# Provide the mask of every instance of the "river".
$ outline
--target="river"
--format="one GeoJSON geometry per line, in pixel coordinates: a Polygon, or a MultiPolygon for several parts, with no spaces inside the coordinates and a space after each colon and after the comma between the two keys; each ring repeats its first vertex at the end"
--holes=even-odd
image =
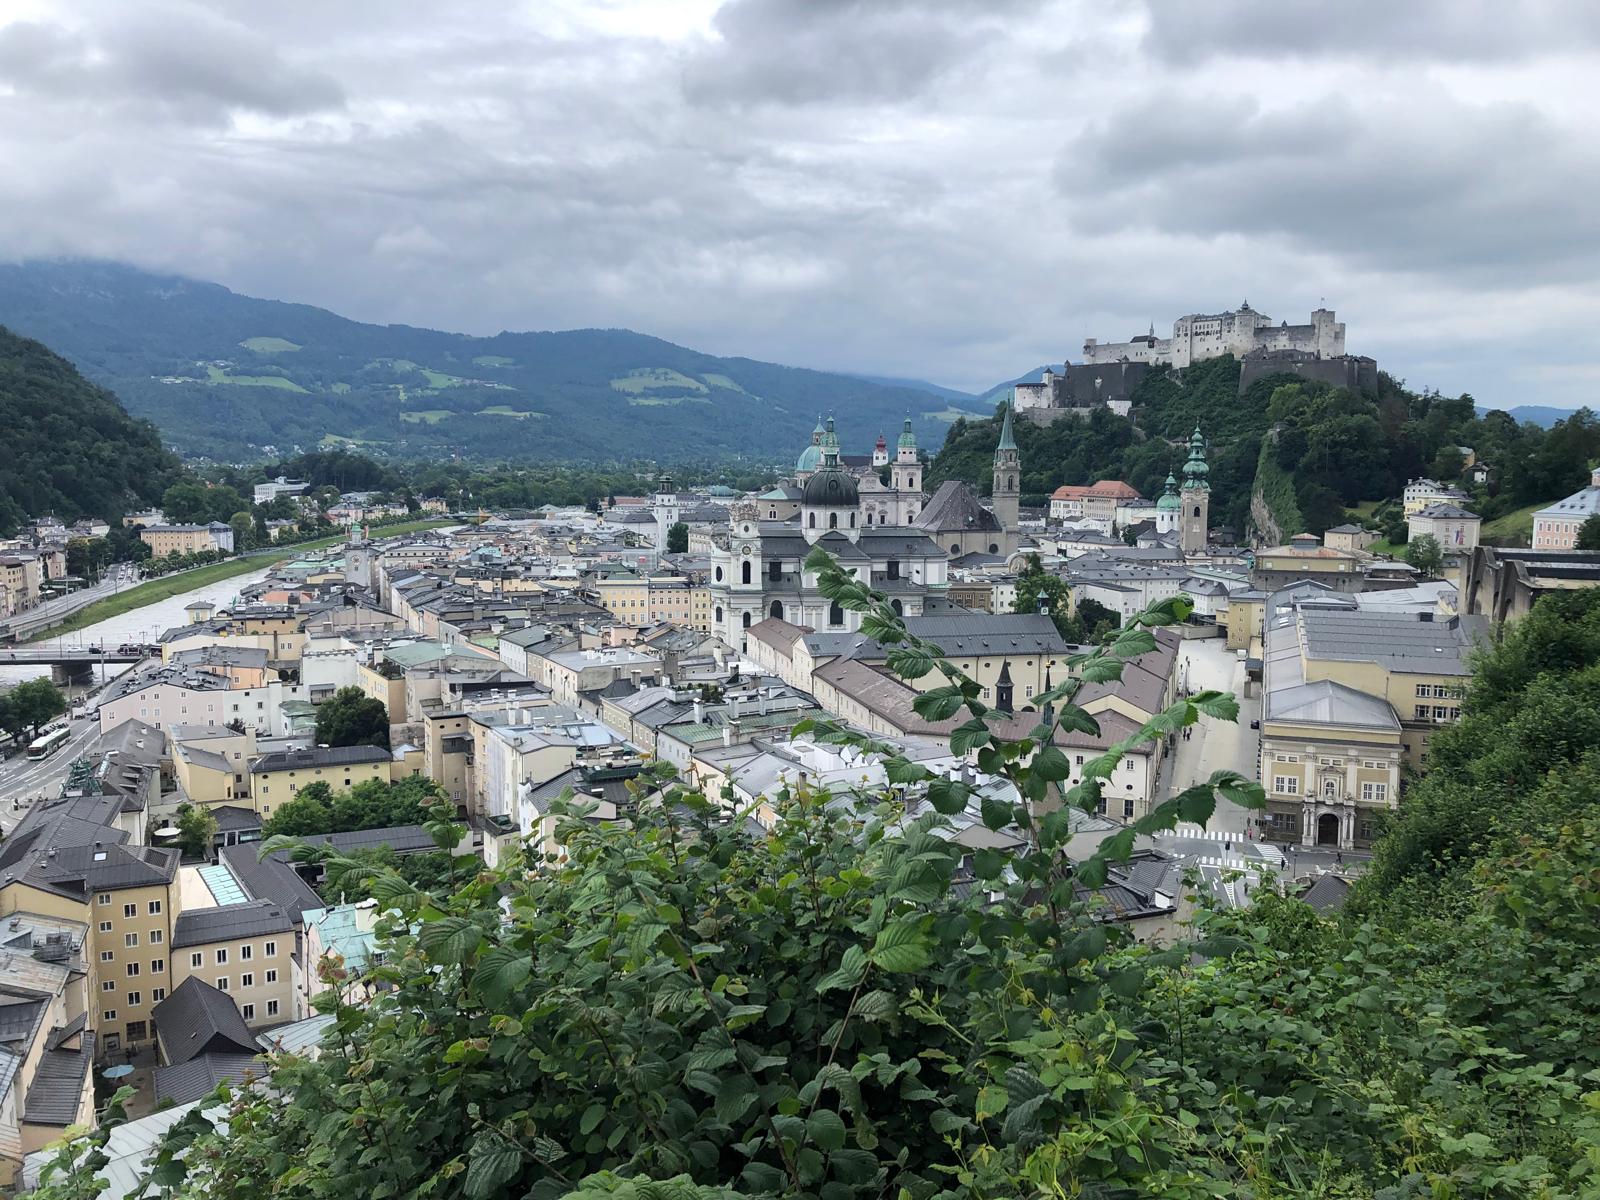
{"type": "MultiPolygon", "coordinates": [[[[233,607],[241,589],[265,578],[272,568],[265,568],[196,588],[56,638],[43,639],[29,645],[40,647],[66,646],[75,648],[102,645],[116,646],[129,642],[153,644],[162,632],[174,626],[187,623],[186,605],[198,600],[208,601],[220,607],[233,607]]],[[[0,666],[0,688],[6,688],[33,678],[51,675],[48,667],[0,666]]],[[[126,666],[114,664],[108,669],[113,673],[126,670],[126,666]]]]}

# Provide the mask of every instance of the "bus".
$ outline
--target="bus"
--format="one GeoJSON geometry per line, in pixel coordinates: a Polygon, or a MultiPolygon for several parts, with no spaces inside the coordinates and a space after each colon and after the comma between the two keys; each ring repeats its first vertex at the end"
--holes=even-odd
{"type": "Polygon", "coordinates": [[[28,759],[33,760],[44,759],[62,747],[70,739],[70,730],[66,728],[61,728],[40,736],[28,746],[28,759]]]}

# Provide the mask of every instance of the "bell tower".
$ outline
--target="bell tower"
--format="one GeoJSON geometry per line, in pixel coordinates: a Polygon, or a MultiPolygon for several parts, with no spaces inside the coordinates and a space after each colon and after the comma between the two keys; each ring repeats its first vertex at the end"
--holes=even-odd
{"type": "Polygon", "coordinates": [[[995,452],[991,496],[991,507],[1006,537],[1008,551],[1014,547],[1019,524],[1020,480],[1020,455],[1014,436],[1012,410],[1009,400],[1006,404],[1000,438],[995,452]]]}
{"type": "Polygon", "coordinates": [[[1179,522],[1180,548],[1186,555],[1202,552],[1208,543],[1209,513],[1209,467],[1206,460],[1206,441],[1197,425],[1191,437],[1189,456],[1183,467],[1183,482],[1179,494],[1181,509],[1179,522]]]}

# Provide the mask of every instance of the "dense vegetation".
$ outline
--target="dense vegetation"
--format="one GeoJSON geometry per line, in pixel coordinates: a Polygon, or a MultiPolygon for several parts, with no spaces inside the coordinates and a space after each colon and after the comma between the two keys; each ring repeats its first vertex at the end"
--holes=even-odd
{"type": "MultiPolygon", "coordinates": [[[[1347,508],[1363,501],[1398,496],[1409,479],[1425,475],[1462,485],[1463,445],[1494,470],[1488,484],[1475,490],[1475,509],[1488,520],[1532,503],[1554,500],[1584,485],[1590,463],[1600,455],[1600,422],[1585,408],[1545,429],[1496,411],[1478,417],[1472,397],[1416,393],[1380,373],[1378,393],[1366,395],[1282,374],[1259,378],[1240,394],[1238,362],[1227,355],[1178,372],[1163,368],[1149,372],[1135,392],[1133,414],[1127,420],[1098,409],[1086,420],[1063,419],[1044,427],[1018,420],[1015,433],[1022,453],[1024,505],[1043,505],[1056,486],[1122,478],[1149,498],[1160,495],[1167,472],[1177,470],[1187,453],[1186,439],[1198,423],[1209,442],[1212,523],[1244,533],[1251,530],[1251,491],[1258,483],[1283,537],[1305,530],[1319,533],[1348,519],[1347,508]]],[[[998,420],[956,420],[929,471],[930,488],[945,479],[963,479],[988,493],[998,420]]],[[[1389,527],[1390,540],[1403,540],[1403,533],[1389,527]]]]}
{"type": "Polygon", "coordinates": [[[177,461],[163,446],[156,430],[149,422],[131,419],[109,392],[88,382],[68,362],[41,344],[0,328],[0,438],[6,449],[0,465],[0,534],[10,534],[27,518],[51,512],[66,521],[95,516],[115,523],[123,512],[155,502],[178,469],[177,461]]]}
{"type": "Polygon", "coordinates": [[[362,745],[390,748],[390,723],[387,705],[382,701],[367,695],[359,687],[347,686],[338,689],[333,696],[317,706],[315,735],[317,744],[336,747],[362,745]]]}
{"type": "Polygon", "coordinates": [[[95,380],[114,389],[133,412],[156,422],[184,452],[237,462],[342,444],[387,456],[608,462],[737,459],[792,462],[821,412],[837,411],[845,439],[864,453],[877,433],[894,430],[908,411],[927,440],[945,430],[936,417],[954,402],[921,390],[743,359],[715,357],[625,330],[511,333],[481,338],[408,327],[362,324],[313,307],[252,299],[221,287],[104,263],[36,262],[0,267],[0,319],[55,347],[95,380]]]}
{"type": "MultiPolygon", "coordinates": [[[[1600,593],[1552,600],[1481,661],[1462,726],[1436,736],[1433,773],[1414,788],[1344,919],[1332,921],[1262,888],[1248,911],[1202,911],[1181,951],[1131,944],[1088,898],[1133,832],[1074,864],[1063,853],[1071,828],[1045,801],[1070,768],[1034,740],[1058,722],[1093,726],[1071,702],[1076,680],[1042,698],[1041,728],[1015,744],[993,737],[975,685],[960,677],[917,701],[925,717],[970,716],[953,741],[1014,782],[1029,806],[982,800],[984,824],[1022,829],[1024,849],[967,851],[944,835],[944,819],[976,798],[895,759],[890,779],[925,788],[933,810],[909,816],[893,791],[830,796],[799,786],[777,797],[778,825],[763,835],[657,769],[628,828],[585,821],[583,807],[563,809],[564,860],[521,864],[428,889],[381,869],[367,886],[388,906],[386,962],[373,973],[389,990],[366,1009],[322,997],[336,1024],[318,1061],[280,1058],[271,1089],[234,1096],[221,1123],[196,1112],[176,1125],[155,1165],[154,1183],[186,1197],[687,1197],[1165,1197],[1186,1200],[1593,1200],[1600,1191],[1600,813],[1600,593]]],[[[934,659],[861,586],[831,573],[826,586],[892,644],[891,669],[914,677],[934,659]]],[[[1259,789],[1224,775],[1169,802],[1141,826],[1207,818],[1214,789],[1259,804],[1259,789]]],[[[1155,719],[1141,738],[1237,711],[1227,698],[1204,693],[1155,719]]],[[[1077,667],[1080,678],[1107,678],[1150,637],[1137,625],[1077,667]]],[[[1124,749],[1113,747],[1061,801],[1090,810],[1124,749]]],[[[90,1169],[46,1183],[46,1200],[91,1195],[90,1169]]],[[[1175,600],[1146,619],[1181,620],[1186,605],[1175,600]]]]}
{"type": "Polygon", "coordinates": [[[438,801],[440,793],[436,785],[426,778],[414,776],[394,782],[366,780],[345,791],[334,793],[326,783],[319,781],[306,785],[290,800],[280,805],[262,826],[266,835],[300,836],[422,824],[428,819],[427,809],[438,801]]]}

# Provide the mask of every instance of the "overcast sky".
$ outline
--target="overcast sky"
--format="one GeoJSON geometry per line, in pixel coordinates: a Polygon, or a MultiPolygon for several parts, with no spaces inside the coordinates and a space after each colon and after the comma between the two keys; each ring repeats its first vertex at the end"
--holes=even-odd
{"type": "Polygon", "coordinates": [[[1276,0],[920,0],[272,0],[3,0],[0,20],[0,257],[90,254],[191,274],[249,293],[318,304],[360,319],[470,331],[622,325],[706,350],[825,368],[914,376],[976,390],[1045,362],[1079,357],[1084,336],[1116,341],[1184,314],[1251,305],[1293,324],[1323,299],[1348,325],[1348,345],[1411,382],[1501,405],[1591,403],[1600,374],[1600,146],[1592,115],[1600,85],[1600,4],[1487,0],[1348,0],[1313,7],[1276,0]]]}

